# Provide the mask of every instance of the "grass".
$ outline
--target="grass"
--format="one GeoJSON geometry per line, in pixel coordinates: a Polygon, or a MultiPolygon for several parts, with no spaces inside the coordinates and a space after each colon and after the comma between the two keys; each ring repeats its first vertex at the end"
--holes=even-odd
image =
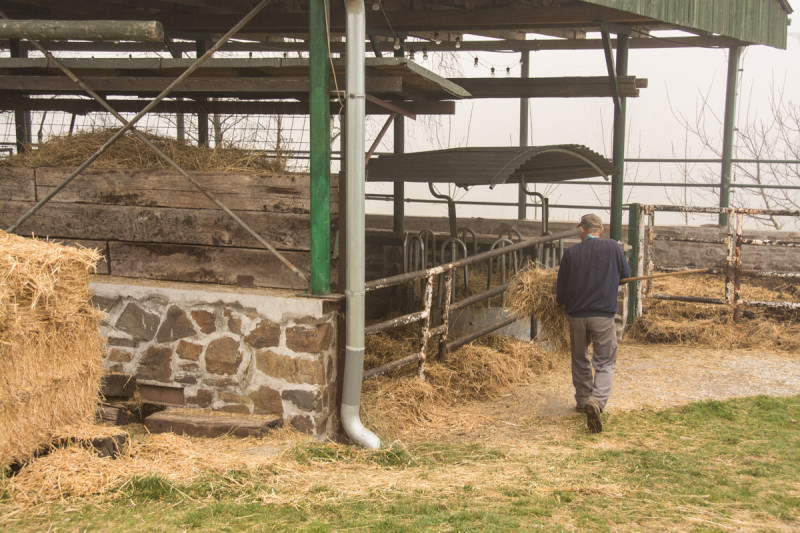
{"type": "Polygon", "coordinates": [[[762,396],[724,401],[706,401],[663,411],[642,411],[608,415],[604,434],[590,435],[580,414],[560,419],[531,419],[533,425],[560,425],[559,431],[543,432],[540,440],[506,450],[491,442],[451,442],[394,443],[376,452],[332,444],[300,442],[270,465],[201,475],[191,483],[177,483],[157,474],[134,478],[106,495],[85,499],[69,499],[24,509],[12,506],[12,495],[0,479],[0,529],[7,531],[100,531],[129,529],[139,531],[351,531],[464,531],[573,530],[775,531],[800,529],[800,396],[781,398],[762,396]]]}

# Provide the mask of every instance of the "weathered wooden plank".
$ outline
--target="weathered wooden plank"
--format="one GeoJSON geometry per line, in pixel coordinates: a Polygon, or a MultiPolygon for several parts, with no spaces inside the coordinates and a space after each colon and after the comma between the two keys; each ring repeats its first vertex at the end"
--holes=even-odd
{"type": "MultiPolygon", "coordinates": [[[[289,94],[307,94],[309,90],[308,78],[289,78],[241,77],[236,78],[208,77],[190,77],[171,92],[175,95],[190,94],[211,94],[241,97],[246,95],[289,94]]],[[[174,80],[168,77],[142,76],[82,76],[83,81],[96,92],[125,95],[142,95],[157,94],[163,91],[174,80]]],[[[26,94],[83,94],[82,90],[67,77],[52,75],[0,75],[0,90],[18,92],[26,94]]],[[[402,94],[402,77],[389,77],[387,78],[374,78],[366,80],[366,90],[371,93],[386,94],[402,94]]]]}
{"type": "MultiPolygon", "coordinates": [[[[109,246],[112,275],[126,277],[162,280],[236,285],[238,275],[253,276],[255,286],[262,287],[296,289],[308,289],[307,283],[298,277],[272,254],[265,250],[158,244],[142,244],[110,242],[109,246]]],[[[282,255],[303,272],[308,273],[310,268],[310,258],[308,252],[282,252],[282,255]]]]}
{"type": "Polygon", "coordinates": [[[184,388],[171,386],[152,384],[137,383],[136,387],[142,401],[147,403],[151,403],[159,405],[166,405],[181,406],[185,405],[185,401],[184,388]]]}
{"type": "Polygon", "coordinates": [[[199,437],[216,437],[228,434],[240,437],[262,437],[272,428],[280,426],[282,422],[281,416],[273,415],[243,415],[215,412],[206,412],[183,409],[175,409],[153,414],[145,418],[145,427],[152,433],[170,432],[199,437]]]}
{"type": "MultiPolygon", "coordinates": [[[[206,112],[210,114],[233,115],[309,115],[309,102],[285,101],[208,101],[201,104],[193,100],[167,100],[160,103],[153,109],[152,113],[191,113],[206,112]]],[[[65,98],[51,99],[32,99],[10,96],[0,99],[0,110],[39,111],[60,111],[79,114],[104,111],[103,107],[94,100],[65,98]]],[[[455,114],[455,101],[403,101],[398,103],[406,110],[416,115],[443,114],[455,114]]],[[[109,100],[110,105],[120,113],[139,113],[151,100],[124,99],[109,100]]],[[[364,112],[369,115],[388,115],[392,111],[368,101],[364,112]]],[[[337,103],[331,103],[331,114],[337,114],[342,107],[337,103]]]]}
{"type": "MultiPolygon", "coordinates": [[[[608,77],[604,76],[590,77],[529,78],[450,78],[451,81],[463,87],[470,92],[473,98],[561,98],[584,97],[608,97],[612,95],[611,84],[608,77]]],[[[634,76],[619,77],[620,96],[637,97],[639,93],[634,76]]]]}
{"type": "MultiPolygon", "coordinates": [[[[56,202],[70,202],[136,206],[216,209],[215,205],[201,192],[184,177],[173,171],[149,170],[115,170],[87,169],[79,178],[72,181],[52,200],[56,202]]],[[[308,174],[271,174],[236,172],[190,172],[193,178],[232,210],[299,214],[310,213],[310,179],[308,174]]],[[[37,193],[41,198],[48,193],[69,175],[71,169],[43,167],[36,170],[37,193]]],[[[338,187],[333,187],[331,193],[333,214],[338,210],[338,187]]]]}
{"type": "Polygon", "coordinates": [[[4,167],[0,166],[0,201],[10,200],[17,201],[36,201],[35,190],[34,169],[14,167],[4,167]]]}
{"type": "MultiPolygon", "coordinates": [[[[47,203],[16,230],[19,235],[34,235],[58,239],[79,239],[158,243],[172,243],[217,246],[262,247],[251,235],[219,209],[191,209],[64,203],[47,203]]],[[[275,248],[285,250],[310,250],[310,223],[308,215],[288,213],[267,213],[245,212],[239,216],[275,248]]],[[[3,202],[0,211],[0,225],[7,228],[34,204],[27,202],[9,202],[3,202]]]]}

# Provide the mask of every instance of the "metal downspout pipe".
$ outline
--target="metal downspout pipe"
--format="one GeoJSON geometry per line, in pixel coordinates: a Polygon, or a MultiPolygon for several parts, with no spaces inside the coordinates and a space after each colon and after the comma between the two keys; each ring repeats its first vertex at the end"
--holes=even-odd
{"type": "Polygon", "coordinates": [[[364,43],[366,36],[366,14],[363,0],[345,0],[346,16],[346,116],[345,121],[346,204],[347,212],[345,216],[346,246],[346,277],[345,282],[346,312],[346,353],[342,391],[341,420],[347,436],[355,443],[369,449],[380,448],[380,439],[362,424],[359,413],[363,373],[365,338],[365,153],[365,60],[364,43]]]}

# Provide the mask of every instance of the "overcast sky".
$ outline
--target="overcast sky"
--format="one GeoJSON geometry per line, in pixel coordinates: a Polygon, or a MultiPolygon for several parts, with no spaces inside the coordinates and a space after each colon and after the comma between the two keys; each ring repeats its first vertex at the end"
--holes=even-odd
{"type": "MultiPolygon", "coordinates": [[[[629,56],[629,74],[649,80],[649,87],[640,91],[640,97],[628,99],[628,136],[627,157],[651,158],[664,157],[712,158],[717,156],[682,125],[681,117],[693,123],[701,116],[715,149],[721,146],[728,50],[687,48],[663,50],[632,49],[629,56]],[[709,106],[702,115],[704,100],[709,106]]],[[[519,144],[519,101],[510,100],[479,100],[459,102],[456,116],[441,118],[441,127],[434,130],[429,121],[409,127],[406,143],[407,152],[459,146],[510,146],[519,144]]],[[[738,123],[758,121],[772,115],[771,98],[782,90],[786,101],[797,106],[800,102],[800,32],[790,32],[787,51],[763,46],[752,46],[745,49],[741,66],[737,112],[738,123]]],[[[613,104],[610,99],[572,99],[531,99],[531,145],[567,143],[585,145],[610,158],[613,104]]],[[[607,74],[603,50],[588,51],[541,51],[531,53],[531,76],[586,76],[607,74]]],[[[511,69],[511,76],[520,76],[519,54],[481,54],[478,68],[473,67],[473,57],[461,53],[460,66],[464,76],[488,77],[490,67],[495,66],[495,76],[506,76],[506,67],[511,69]]],[[[589,205],[609,204],[607,187],[562,186],[545,188],[554,203],[589,205]]],[[[640,164],[628,166],[626,181],[675,181],[682,178],[683,168],[675,165],[640,164]]],[[[516,186],[505,186],[487,193],[487,188],[457,194],[463,199],[490,199],[496,201],[516,201],[516,186]]],[[[650,203],[670,203],[662,189],[638,187],[624,200],[650,203]]],[[[485,209],[462,207],[458,215],[516,217],[514,207],[485,209]]],[[[716,205],[718,199],[695,188],[685,201],[694,205],[716,205]]],[[[409,214],[446,214],[445,207],[413,204],[406,207],[409,214]]],[[[368,211],[390,213],[392,204],[369,201],[368,211]]],[[[426,187],[408,186],[409,196],[431,198],[426,187]]],[[[438,61],[434,54],[425,62],[418,53],[415,58],[423,66],[436,70],[438,61]]],[[[574,218],[580,210],[558,210],[554,219],[574,218]]],[[[718,169],[703,165],[689,169],[691,173],[714,172],[718,169]]],[[[372,185],[369,190],[390,193],[390,188],[372,185]]],[[[381,149],[392,150],[390,133],[381,149]]],[[[747,156],[736,152],[735,157],[747,156]]]]}

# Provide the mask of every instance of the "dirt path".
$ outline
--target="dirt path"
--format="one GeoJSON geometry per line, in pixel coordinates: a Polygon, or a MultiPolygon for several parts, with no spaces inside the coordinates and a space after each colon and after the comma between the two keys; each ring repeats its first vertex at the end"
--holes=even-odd
{"type": "MultiPolygon", "coordinates": [[[[800,395],[800,355],[782,352],[733,351],[658,345],[621,345],[612,395],[606,409],[607,416],[612,417],[616,413],[650,407],[660,409],[708,399],[721,399],[763,394],[777,396],[800,395]]],[[[519,446],[545,433],[558,432],[566,426],[559,421],[576,414],[568,359],[558,361],[553,370],[507,393],[494,401],[468,404],[461,407],[457,418],[451,426],[445,427],[435,423],[419,429],[413,433],[439,433],[444,438],[478,439],[519,446]]]]}
{"type": "MultiPolygon", "coordinates": [[[[778,396],[800,394],[800,356],[783,352],[732,351],[657,345],[624,345],[620,347],[612,396],[607,406],[609,412],[638,409],[646,407],[663,408],[706,399],[718,399],[765,394],[778,396]]],[[[562,416],[573,412],[574,402],[569,368],[566,362],[557,367],[553,373],[515,392],[526,398],[539,416],[562,416]]]]}

